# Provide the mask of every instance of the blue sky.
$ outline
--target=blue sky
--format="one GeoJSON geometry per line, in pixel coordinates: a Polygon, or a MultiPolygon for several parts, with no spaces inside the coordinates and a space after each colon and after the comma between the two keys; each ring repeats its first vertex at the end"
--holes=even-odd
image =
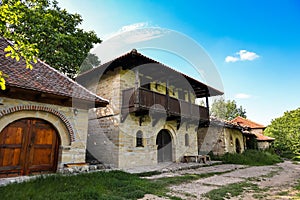
{"type": "MultiPolygon", "coordinates": [[[[198,0],[193,1],[141,0],[95,0],[91,1],[67,0],[59,0],[59,5],[73,13],[79,13],[83,18],[82,28],[86,30],[94,30],[101,39],[105,41],[113,35],[129,29],[151,27],[159,27],[177,31],[189,37],[203,47],[213,61],[220,75],[223,85],[226,99],[236,100],[238,105],[242,105],[246,109],[248,118],[266,125],[270,124],[271,119],[281,116],[286,111],[298,108],[300,103],[300,94],[299,90],[300,82],[300,1],[294,0],[261,1],[215,0],[206,1],[198,0]]],[[[164,63],[171,65],[172,61],[164,59],[164,63]]]]}

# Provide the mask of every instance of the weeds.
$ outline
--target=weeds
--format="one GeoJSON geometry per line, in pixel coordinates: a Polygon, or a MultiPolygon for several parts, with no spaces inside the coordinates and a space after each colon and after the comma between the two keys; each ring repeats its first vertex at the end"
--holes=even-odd
{"type": "Polygon", "coordinates": [[[148,177],[161,174],[163,173],[159,171],[148,171],[150,172],[146,172],[136,173],[137,176],[142,177],[148,177]]]}
{"type": "Polygon", "coordinates": [[[207,197],[211,200],[221,200],[232,197],[238,196],[242,194],[244,190],[255,190],[255,191],[259,190],[258,186],[252,183],[248,182],[242,182],[238,183],[235,183],[227,185],[217,189],[215,189],[205,194],[204,196],[207,197]]]}
{"type": "Polygon", "coordinates": [[[240,154],[231,154],[227,153],[224,155],[219,157],[218,159],[227,164],[240,164],[244,165],[257,166],[272,165],[284,161],[277,155],[266,151],[250,150],[246,150],[246,151],[240,154]]]}

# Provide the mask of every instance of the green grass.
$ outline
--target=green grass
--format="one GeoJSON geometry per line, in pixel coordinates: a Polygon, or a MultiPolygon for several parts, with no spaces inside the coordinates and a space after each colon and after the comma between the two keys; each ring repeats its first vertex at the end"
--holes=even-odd
{"type": "Polygon", "coordinates": [[[150,177],[150,176],[162,174],[162,172],[158,171],[148,171],[150,172],[146,172],[136,173],[137,176],[142,177],[150,177]]]}
{"type": "Polygon", "coordinates": [[[297,185],[293,188],[299,192],[296,194],[299,199],[300,199],[300,180],[299,178],[297,185]]]}
{"type": "Polygon", "coordinates": [[[227,173],[228,171],[226,172],[214,172],[202,174],[186,174],[181,176],[169,177],[165,177],[153,180],[154,183],[159,185],[163,186],[180,185],[178,184],[189,182],[203,178],[211,177],[211,176],[223,174],[223,173],[227,173]]]}
{"type": "MultiPolygon", "coordinates": [[[[186,174],[181,176],[167,177],[151,180],[145,179],[136,174],[131,174],[120,171],[111,171],[109,172],[99,172],[65,176],[59,175],[42,176],[27,182],[12,184],[2,187],[0,187],[1,200],[12,199],[16,200],[21,199],[33,199],[37,200],[41,199],[45,200],[50,199],[64,200],[69,199],[75,200],[79,199],[108,200],[137,199],[141,198],[146,194],[154,194],[158,196],[166,196],[172,199],[179,199],[166,194],[170,191],[168,186],[175,185],[212,176],[217,174],[221,174],[226,172],[209,173],[203,174],[186,174]]],[[[147,174],[139,174],[143,176],[147,174]]]]}
{"type": "Polygon", "coordinates": [[[280,191],[282,192],[278,192],[277,195],[281,196],[285,196],[289,195],[289,191],[280,191]]]}
{"type": "Polygon", "coordinates": [[[218,159],[227,164],[240,164],[244,165],[257,166],[272,165],[277,163],[282,162],[282,160],[278,155],[271,153],[267,151],[249,150],[247,150],[240,154],[231,154],[227,153],[224,155],[219,157],[218,159]]]}
{"type": "Polygon", "coordinates": [[[113,171],[109,172],[102,172],[82,174],[71,176],[54,175],[52,176],[42,177],[26,182],[8,185],[4,187],[0,187],[1,200],[12,199],[16,200],[19,199],[54,199],[59,200],[70,199],[74,200],[81,199],[91,199],[95,200],[99,199],[103,200],[105,199],[110,200],[119,199],[117,200],[128,199],[136,199],[141,198],[146,194],[151,194],[164,195],[167,191],[167,189],[161,185],[157,184],[152,181],[140,178],[138,176],[119,171],[113,171]]]}
{"type": "Polygon", "coordinates": [[[259,190],[258,186],[252,183],[248,182],[241,182],[239,183],[235,183],[227,185],[217,189],[212,190],[204,195],[204,196],[209,198],[211,200],[221,200],[226,199],[232,197],[238,196],[242,194],[244,190],[252,190],[257,191],[259,190]]]}

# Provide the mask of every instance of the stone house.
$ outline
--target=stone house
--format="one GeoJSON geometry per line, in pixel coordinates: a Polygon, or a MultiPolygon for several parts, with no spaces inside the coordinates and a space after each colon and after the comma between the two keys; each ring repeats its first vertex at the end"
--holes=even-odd
{"type": "Polygon", "coordinates": [[[243,132],[243,128],[237,124],[226,121],[221,120],[211,117],[209,126],[199,128],[198,133],[198,148],[200,154],[211,152],[215,155],[223,155],[226,153],[242,153],[246,148],[245,140],[245,136],[243,132]]]}
{"type": "Polygon", "coordinates": [[[269,148],[271,143],[275,140],[274,138],[266,136],[263,133],[266,127],[262,125],[245,118],[239,116],[232,120],[231,119],[231,123],[235,123],[243,127],[244,133],[246,135],[246,146],[251,149],[257,149],[264,150],[269,148]],[[253,143],[253,139],[250,139],[253,138],[253,135],[255,140],[253,143]]]}
{"type": "Polygon", "coordinates": [[[111,61],[80,75],[77,79],[78,82],[94,93],[109,100],[111,103],[104,108],[91,109],[89,113],[89,126],[87,144],[87,149],[97,160],[120,168],[149,165],[155,165],[160,162],[179,162],[184,155],[198,155],[197,132],[198,128],[209,123],[208,97],[224,94],[223,93],[190,77],[141,54],[134,49],[132,51],[111,61]],[[206,102],[206,106],[200,106],[195,104],[195,98],[202,98],[206,102]]]}
{"type": "Polygon", "coordinates": [[[25,68],[26,64],[22,60],[18,62],[16,60],[6,57],[4,50],[9,42],[0,37],[0,71],[9,76],[6,79],[6,90],[0,90],[0,177],[4,177],[13,176],[55,172],[61,170],[65,164],[76,163],[85,163],[87,133],[88,127],[88,109],[95,107],[107,106],[108,101],[94,94],[41,61],[34,64],[32,70],[25,68]]]}

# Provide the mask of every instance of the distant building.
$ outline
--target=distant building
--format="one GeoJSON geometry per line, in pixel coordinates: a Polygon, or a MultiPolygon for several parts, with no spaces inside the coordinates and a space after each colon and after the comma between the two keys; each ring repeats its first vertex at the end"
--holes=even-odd
{"type": "Polygon", "coordinates": [[[221,120],[215,118],[211,118],[209,126],[199,128],[198,133],[198,148],[200,154],[211,152],[215,155],[223,155],[226,153],[242,153],[245,149],[245,137],[243,133],[243,128],[237,124],[231,123],[227,121],[221,120]]]}
{"type": "Polygon", "coordinates": [[[245,118],[239,116],[229,122],[234,123],[235,123],[243,127],[244,130],[244,134],[247,135],[246,138],[246,146],[249,148],[257,148],[261,150],[264,150],[269,148],[271,143],[275,140],[274,138],[266,136],[263,133],[266,127],[262,125],[245,118]],[[253,142],[251,142],[251,136],[252,136],[254,135],[257,142],[257,147],[254,145],[253,147],[253,142]]]}

